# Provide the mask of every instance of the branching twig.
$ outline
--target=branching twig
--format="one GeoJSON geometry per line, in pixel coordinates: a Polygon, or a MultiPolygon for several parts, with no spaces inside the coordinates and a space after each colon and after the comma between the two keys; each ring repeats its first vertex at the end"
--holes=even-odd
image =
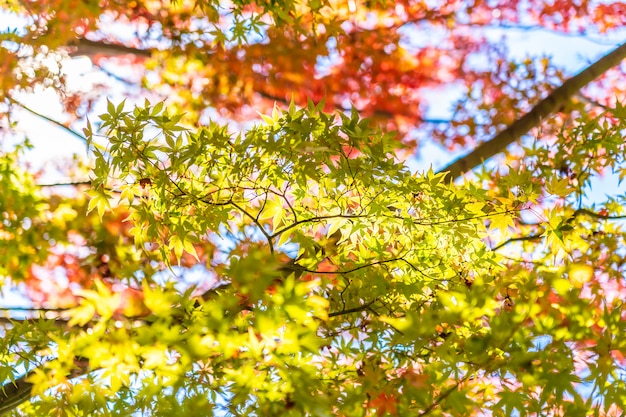
{"type": "Polygon", "coordinates": [[[574,96],[578,99],[585,103],[593,105],[593,106],[598,107],[604,110],[604,111],[612,113],[614,109],[606,105],[600,103],[586,96],[580,92],[579,92],[574,96]]]}
{"type": "Polygon", "coordinates": [[[338,274],[342,275],[351,273],[370,267],[378,265],[382,265],[387,263],[394,262],[402,260],[402,258],[392,258],[390,259],[377,261],[366,264],[360,265],[350,269],[345,270],[329,271],[321,271],[310,269],[303,267],[296,263],[294,264],[288,264],[282,267],[283,269],[296,272],[304,272],[322,275],[333,275],[338,274]]]}
{"type": "Polygon", "coordinates": [[[413,222],[413,224],[423,226],[436,226],[449,224],[466,221],[488,218],[493,216],[509,214],[519,211],[518,207],[474,216],[441,220],[424,220],[417,218],[398,216],[400,215],[380,215],[358,214],[336,214],[320,216],[316,216],[296,221],[274,232],[270,237],[270,238],[274,239],[281,234],[302,224],[320,222],[325,220],[329,220],[341,218],[347,219],[372,218],[378,217],[383,218],[400,220],[404,221],[409,220],[413,222]]]}
{"type": "MultiPolygon", "coordinates": [[[[585,215],[592,217],[596,219],[607,220],[621,220],[626,219],[626,215],[620,215],[615,216],[608,214],[603,214],[594,212],[588,209],[580,208],[575,211],[566,221],[570,221],[580,216],[585,215]]],[[[511,243],[518,241],[530,241],[543,239],[542,238],[546,235],[542,232],[537,233],[525,236],[516,237],[508,239],[494,246],[491,250],[495,251],[511,243]]]]}

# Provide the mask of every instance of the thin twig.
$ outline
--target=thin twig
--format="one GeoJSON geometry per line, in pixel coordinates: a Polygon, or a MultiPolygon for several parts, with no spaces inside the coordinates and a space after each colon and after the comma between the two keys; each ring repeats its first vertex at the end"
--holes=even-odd
{"type": "Polygon", "coordinates": [[[378,298],[375,298],[375,299],[365,304],[356,307],[335,312],[328,313],[328,317],[335,317],[349,314],[357,312],[361,312],[367,310],[373,304],[377,301],[378,301],[378,298]]]}
{"type": "Polygon", "coordinates": [[[34,110],[17,100],[9,96],[6,96],[9,102],[18,106],[34,115],[43,119],[59,127],[78,138],[87,144],[87,139],[82,135],[76,131],[67,126],[62,123],[34,110]]]}
{"type": "Polygon", "coordinates": [[[518,241],[528,241],[539,240],[543,238],[544,237],[544,233],[538,233],[540,234],[535,234],[531,235],[512,238],[511,238],[500,243],[492,248],[492,251],[496,251],[501,248],[511,243],[518,241]]]}
{"type": "Polygon", "coordinates": [[[598,219],[611,220],[615,220],[626,219],[626,215],[618,216],[613,216],[606,214],[606,215],[594,212],[588,209],[580,208],[575,211],[571,218],[575,218],[581,215],[587,215],[598,219]]]}
{"type": "Polygon", "coordinates": [[[86,180],[84,181],[73,181],[67,182],[51,183],[37,184],[37,186],[44,188],[50,187],[63,186],[68,186],[87,185],[91,185],[91,180],[86,180]]]}

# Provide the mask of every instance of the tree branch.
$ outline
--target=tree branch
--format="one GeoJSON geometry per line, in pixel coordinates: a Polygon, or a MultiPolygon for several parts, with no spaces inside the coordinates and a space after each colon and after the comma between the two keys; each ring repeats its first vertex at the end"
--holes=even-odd
{"type": "MultiPolygon", "coordinates": [[[[0,416],[16,408],[23,403],[29,401],[31,397],[31,392],[34,385],[27,380],[36,372],[33,369],[26,374],[18,378],[3,385],[0,389],[0,416]]],[[[76,357],[74,360],[74,367],[67,376],[68,380],[77,378],[91,372],[88,362],[85,358],[76,357]]]]}
{"type": "Polygon", "coordinates": [[[518,241],[530,241],[539,240],[543,238],[545,233],[541,232],[543,233],[529,235],[527,236],[516,237],[508,239],[498,244],[491,249],[492,251],[496,251],[505,246],[509,244],[518,241]]]}
{"type": "Polygon", "coordinates": [[[439,394],[430,405],[425,408],[419,415],[420,417],[425,416],[429,414],[437,408],[441,403],[444,400],[448,397],[454,392],[455,392],[461,383],[466,381],[469,377],[469,372],[468,375],[458,381],[447,389],[439,394]]]}
{"type": "Polygon", "coordinates": [[[47,183],[37,184],[37,186],[44,188],[54,187],[67,186],[89,185],[91,185],[91,180],[85,180],[83,181],[71,181],[67,182],[51,183],[47,183]]]}
{"type": "MultiPolygon", "coordinates": [[[[617,215],[613,216],[609,214],[603,214],[594,212],[588,209],[580,208],[575,211],[568,219],[567,222],[569,222],[578,217],[584,215],[591,217],[598,220],[621,220],[626,219],[626,215],[617,215]]],[[[545,235],[543,229],[541,232],[529,235],[510,238],[492,247],[491,251],[496,251],[505,246],[511,243],[521,241],[530,241],[543,239],[545,235]]]]}
{"type": "Polygon", "coordinates": [[[69,54],[72,56],[86,56],[91,57],[97,55],[111,56],[130,55],[149,58],[152,54],[152,50],[129,47],[121,44],[108,43],[101,41],[92,41],[85,39],[79,39],[68,46],[73,50],[69,54]]]}
{"type": "Polygon", "coordinates": [[[587,215],[594,218],[598,219],[611,220],[617,220],[626,219],[626,215],[618,215],[614,216],[607,214],[603,214],[594,212],[588,209],[580,208],[575,211],[571,217],[571,218],[575,218],[582,215],[587,215]]]}
{"type": "Polygon", "coordinates": [[[371,301],[356,307],[328,313],[328,317],[334,317],[351,314],[352,313],[364,311],[370,308],[371,305],[378,301],[378,298],[375,298],[375,299],[371,301]]]}
{"type": "Polygon", "coordinates": [[[26,381],[31,374],[29,373],[11,382],[4,384],[0,389],[0,415],[3,415],[19,406],[21,404],[29,400],[31,395],[32,384],[26,381]]]}
{"type": "Polygon", "coordinates": [[[621,45],[565,82],[540,102],[529,112],[518,119],[492,139],[480,145],[467,155],[455,161],[438,172],[447,172],[449,177],[454,179],[478,166],[493,156],[505,150],[507,146],[518,140],[531,129],[539,125],[541,121],[556,111],[581,89],[626,58],[626,43],[621,45]]]}
{"type": "Polygon", "coordinates": [[[82,135],[76,131],[67,126],[62,123],[34,110],[17,100],[9,96],[6,96],[7,100],[11,103],[18,106],[34,115],[43,119],[57,126],[85,142],[88,140],[82,135]]]}

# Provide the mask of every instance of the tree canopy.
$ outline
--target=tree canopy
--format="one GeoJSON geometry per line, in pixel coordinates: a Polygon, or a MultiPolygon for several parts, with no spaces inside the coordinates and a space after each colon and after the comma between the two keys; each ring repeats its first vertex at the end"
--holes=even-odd
{"type": "Polygon", "coordinates": [[[626,412],[625,232],[626,194],[606,188],[604,201],[590,195],[597,178],[626,177],[625,45],[618,42],[626,19],[626,2],[558,1],[279,0],[266,2],[10,0],[1,5],[10,27],[0,31],[0,113],[4,138],[0,154],[0,270],[2,321],[0,344],[0,413],[15,416],[228,416],[618,416],[626,412]],[[566,72],[548,56],[514,57],[489,31],[542,31],[605,42],[610,50],[574,74],[566,72]],[[31,134],[19,118],[31,114],[79,140],[74,157],[49,168],[31,163],[31,134]],[[405,158],[423,151],[429,142],[464,155],[439,170],[411,171],[405,158]],[[23,99],[52,90],[64,107],[61,119],[26,103],[23,99]],[[449,120],[429,118],[431,107],[450,88],[460,94],[449,120]],[[80,55],[89,58],[91,72],[78,81],[65,68],[80,55]]]}

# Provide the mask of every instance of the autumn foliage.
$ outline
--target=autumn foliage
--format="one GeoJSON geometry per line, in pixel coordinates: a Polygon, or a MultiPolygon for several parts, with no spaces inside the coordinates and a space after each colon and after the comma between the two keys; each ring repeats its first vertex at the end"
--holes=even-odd
{"type": "Polygon", "coordinates": [[[591,186],[626,176],[625,46],[616,42],[626,22],[626,4],[618,1],[474,1],[288,0],[251,2],[18,0],[2,4],[10,26],[0,32],[0,89],[3,142],[0,152],[0,271],[2,316],[0,414],[29,415],[441,416],[619,416],[626,401],[625,235],[622,227],[626,202],[622,191],[607,189],[599,200],[591,186]],[[505,40],[507,33],[524,31],[603,41],[611,51],[575,74],[540,53],[519,57],[505,40]],[[42,119],[82,142],[71,160],[41,167],[30,161],[31,150],[26,115],[42,119]],[[438,173],[430,168],[411,173],[405,162],[412,153],[429,163],[433,147],[467,155],[438,173]],[[64,108],[59,118],[26,103],[31,96],[52,91],[64,108]],[[447,118],[431,117],[440,100],[453,92],[457,97],[447,118]],[[89,68],[79,76],[66,69],[79,61],[89,68]]]}

